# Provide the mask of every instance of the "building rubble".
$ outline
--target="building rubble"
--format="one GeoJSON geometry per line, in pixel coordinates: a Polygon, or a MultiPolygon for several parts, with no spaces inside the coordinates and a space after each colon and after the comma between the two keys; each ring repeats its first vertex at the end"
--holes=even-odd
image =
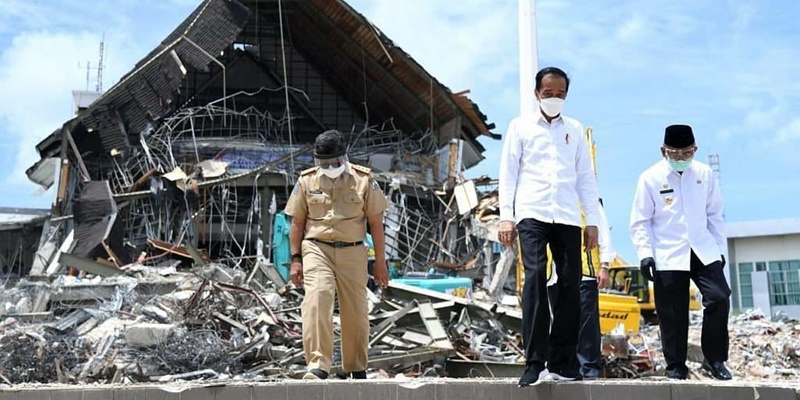
{"type": "MultiPolygon", "coordinates": [[[[283,3],[263,0],[205,0],[168,37],[107,92],[76,100],[76,115],[35,146],[42,158],[26,171],[30,180],[55,192],[52,209],[21,219],[0,219],[4,241],[0,254],[4,288],[0,293],[0,383],[71,383],[166,382],[178,380],[253,380],[295,378],[304,370],[300,308],[304,292],[288,283],[288,232],[283,208],[300,171],[313,165],[311,146],[316,135],[330,128],[345,133],[351,161],[371,168],[390,205],[385,215],[387,254],[393,278],[416,276],[457,277],[469,282],[464,289],[447,293],[394,281],[381,293],[370,293],[370,375],[375,376],[513,377],[522,374],[521,323],[515,293],[516,252],[497,243],[498,209],[495,179],[464,179],[462,172],[484,159],[478,136],[497,141],[492,125],[464,92],[452,93],[366,19],[342,0],[313,0],[283,3]]],[[[787,344],[775,349],[776,340],[761,341],[749,331],[734,335],[736,355],[738,373],[757,370],[772,376],[797,366],[791,324],[747,319],[733,329],[773,330],[787,344]]],[[[642,335],[611,334],[603,342],[610,377],[637,377],[649,374],[657,364],[657,340],[646,329],[642,335]]]]}
{"type": "MultiPolygon", "coordinates": [[[[790,319],[780,314],[769,320],[760,310],[756,309],[731,317],[729,323],[730,344],[729,349],[729,359],[726,364],[731,371],[735,379],[754,380],[777,380],[796,381],[800,375],[800,321],[790,319]]],[[[702,312],[692,312],[689,336],[688,365],[691,373],[697,378],[705,376],[700,373],[703,357],[701,346],[702,312]]],[[[656,354],[657,372],[662,373],[665,365],[660,348],[660,335],[657,326],[648,326],[642,328],[642,334],[651,342],[656,354]]]]}

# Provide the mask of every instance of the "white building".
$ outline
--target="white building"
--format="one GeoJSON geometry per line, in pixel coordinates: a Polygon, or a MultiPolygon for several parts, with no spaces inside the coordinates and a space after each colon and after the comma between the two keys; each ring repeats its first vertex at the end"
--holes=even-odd
{"type": "Polygon", "coordinates": [[[728,269],[726,270],[732,291],[731,299],[733,312],[753,308],[760,308],[767,316],[782,312],[792,317],[800,319],[800,217],[791,219],[769,220],[734,223],[726,223],[729,249],[728,269]]]}

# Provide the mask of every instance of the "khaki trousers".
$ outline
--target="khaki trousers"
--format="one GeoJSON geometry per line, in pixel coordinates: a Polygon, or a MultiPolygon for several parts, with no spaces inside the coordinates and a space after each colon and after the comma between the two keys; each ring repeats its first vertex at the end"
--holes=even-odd
{"type": "Polygon", "coordinates": [[[353,372],[365,370],[367,366],[369,327],[367,291],[367,250],[363,245],[341,248],[337,248],[305,239],[302,243],[303,267],[305,296],[302,304],[303,338],[304,351],[308,369],[318,368],[329,373],[333,362],[334,340],[333,314],[335,297],[338,293],[341,328],[341,347],[343,372],[353,372]]]}

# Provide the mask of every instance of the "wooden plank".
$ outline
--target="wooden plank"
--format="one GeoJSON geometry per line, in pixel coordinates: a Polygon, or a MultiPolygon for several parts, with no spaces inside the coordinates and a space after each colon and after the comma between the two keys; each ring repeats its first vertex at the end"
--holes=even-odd
{"type": "MultiPolygon", "coordinates": [[[[155,248],[166,252],[172,254],[188,259],[193,259],[192,255],[188,249],[184,246],[176,245],[154,239],[148,239],[148,243],[155,248]]],[[[205,259],[208,259],[208,257],[203,251],[199,251],[200,255],[205,259]]]]}

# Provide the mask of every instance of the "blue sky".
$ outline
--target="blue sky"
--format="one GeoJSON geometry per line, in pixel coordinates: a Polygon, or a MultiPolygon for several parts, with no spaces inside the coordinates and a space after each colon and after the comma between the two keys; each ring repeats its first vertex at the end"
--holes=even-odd
{"type": "MultiPolygon", "coordinates": [[[[595,129],[600,187],[607,206],[615,246],[624,258],[635,261],[626,227],[637,174],[661,157],[658,150],[665,126],[675,122],[693,125],[700,149],[697,157],[704,161],[709,153],[720,155],[727,221],[800,217],[800,60],[800,30],[795,28],[800,2],[788,0],[633,0],[606,2],[579,0],[538,0],[539,66],[557,65],[571,74],[572,84],[564,113],[595,129]]],[[[24,170],[38,158],[33,146],[72,115],[70,90],[86,88],[86,61],[96,63],[100,39],[105,31],[108,54],[104,83],[107,89],[168,34],[198,4],[200,0],[1,0],[0,9],[0,149],[8,156],[0,158],[1,206],[48,207],[53,193],[42,193],[24,177],[24,170]]],[[[425,0],[351,0],[351,4],[454,92],[467,89],[501,134],[518,111],[517,1],[510,0],[461,0],[457,2],[425,0]]],[[[501,143],[484,140],[486,161],[466,174],[471,177],[485,174],[496,177],[501,143]]]]}

